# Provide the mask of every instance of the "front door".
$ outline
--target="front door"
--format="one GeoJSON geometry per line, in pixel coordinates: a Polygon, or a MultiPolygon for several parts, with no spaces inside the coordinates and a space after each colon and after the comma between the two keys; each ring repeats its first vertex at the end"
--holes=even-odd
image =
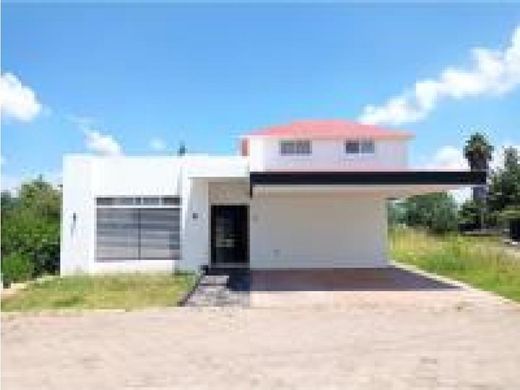
{"type": "Polygon", "coordinates": [[[246,267],[249,261],[248,234],[248,206],[242,205],[215,205],[211,207],[211,252],[212,266],[221,267],[246,267]]]}

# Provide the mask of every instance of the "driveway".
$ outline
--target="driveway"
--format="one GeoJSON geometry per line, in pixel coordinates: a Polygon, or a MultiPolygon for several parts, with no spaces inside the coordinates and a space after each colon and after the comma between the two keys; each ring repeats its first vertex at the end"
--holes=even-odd
{"type": "Polygon", "coordinates": [[[344,389],[520,389],[520,306],[486,293],[450,283],[444,288],[434,282],[432,288],[382,288],[385,282],[370,290],[372,279],[365,274],[365,283],[349,290],[341,287],[341,278],[326,291],[317,283],[315,290],[295,291],[297,279],[268,283],[256,274],[251,298],[260,303],[250,308],[239,307],[207,308],[188,307],[127,312],[103,312],[2,316],[2,389],[247,389],[251,388],[344,389]],[[312,301],[297,305],[292,303],[306,299],[312,301]]]}

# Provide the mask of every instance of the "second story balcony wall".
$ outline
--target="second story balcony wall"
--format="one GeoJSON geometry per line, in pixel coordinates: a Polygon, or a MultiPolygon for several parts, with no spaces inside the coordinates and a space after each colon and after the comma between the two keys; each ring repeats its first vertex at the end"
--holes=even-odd
{"type": "Polygon", "coordinates": [[[298,149],[304,153],[286,153],[282,152],[281,142],[292,140],[270,137],[251,137],[249,141],[249,158],[251,171],[349,171],[372,170],[376,171],[387,170],[403,170],[407,168],[407,140],[401,139],[397,140],[391,139],[309,139],[310,145],[310,152],[300,144],[298,149]],[[365,148],[360,147],[362,142],[366,142],[365,148]],[[350,148],[345,145],[348,141],[350,148]]]}

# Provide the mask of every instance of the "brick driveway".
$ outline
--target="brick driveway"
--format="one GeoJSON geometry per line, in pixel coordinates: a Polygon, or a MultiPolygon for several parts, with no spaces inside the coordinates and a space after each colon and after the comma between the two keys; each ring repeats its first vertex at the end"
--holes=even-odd
{"type": "MultiPolygon", "coordinates": [[[[266,308],[177,308],[127,312],[95,312],[70,314],[2,315],[2,389],[216,389],[283,388],[308,389],[520,389],[520,307],[491,295],[463,287],[442,289],[324,291],[254,293],[266,308]],[[295,300],[312,299],[330,297],[327,305],[291,305],[295,300]]],[[[313,303],[324,303],[322,298],[313,303]]]]}

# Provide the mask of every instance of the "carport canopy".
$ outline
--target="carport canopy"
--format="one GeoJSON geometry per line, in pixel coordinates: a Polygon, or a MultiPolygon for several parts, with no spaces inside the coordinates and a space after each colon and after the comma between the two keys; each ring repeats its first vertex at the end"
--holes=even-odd
{"type": "Polygon", "coordinates": [[[486,184],[486,171],[417,171],[407,170],[405,171],[348,171],[304,172],[250,172],[250,195],[266,193],[322,192],[354,193],[363,194],[378,194],[386,198],[400,198],[415,195],[458,189],[470,186],[481,186],[486,184]]]}

